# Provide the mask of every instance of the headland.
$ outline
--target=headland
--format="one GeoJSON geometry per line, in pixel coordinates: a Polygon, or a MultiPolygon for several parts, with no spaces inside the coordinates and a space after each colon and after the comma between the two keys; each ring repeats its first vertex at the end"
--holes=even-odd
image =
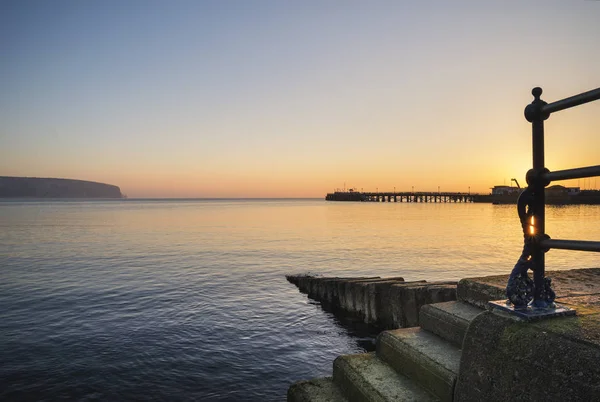
{"type": "Polygon", "coordinates": [[[0,176],[0,198],[112,198],[125,198],[118,186],[108,184],[89,181],[69,179],[55,178],[20,177],[0,176]]]}

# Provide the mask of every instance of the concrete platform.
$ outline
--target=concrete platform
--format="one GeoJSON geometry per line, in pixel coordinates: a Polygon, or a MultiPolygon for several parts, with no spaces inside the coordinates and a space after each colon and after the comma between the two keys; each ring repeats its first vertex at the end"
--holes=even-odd
{"type": "MultiPolygon", "coordinates": [[[[556,296],[556,302],[570,307],[575,306],[586,307],[582,310],[582,314],[600,313],[600,268],[588,268],[563,271],[547,271],[546,276],[552,278],[552,283],[556,296]]],[[[505,290],[509,274],[493,276],[468,278],[460,280],[457,289],[457,296],[459,300],[465,301],[481,308],[486,308],[487,302],[506,298],[505,290]]]]}
{"type": "Polygon", "coordinates": [[[563,305],[557,304],[550,307],[538,308],[529,305],[524,308],[517,308],[506,300],[499,300],[497,301],[492,301],[488,303],[488,308],[492,310],[498,310],[517,317],[526,321],[535,321],[566,316],[575,316],[577,311],[563,305]]]}

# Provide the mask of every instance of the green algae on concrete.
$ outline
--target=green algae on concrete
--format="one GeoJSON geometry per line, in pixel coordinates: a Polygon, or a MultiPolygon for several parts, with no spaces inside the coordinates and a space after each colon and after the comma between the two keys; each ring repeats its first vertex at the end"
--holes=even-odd
{"type": "MultiPolygon", "coordinates": [[[[463,352],[455,393],[455,401],[529,401],[533,400],[548,401],[587,401],[600,400],[600,268],[590,268],[565,271],[546,272],[552,278],[557,302],[577,311],[577,316],[552,318],[533,322],[525,322],[503,312],[485,312],[477,316],[469,325],[463,344],[463,352]]],[[[458,298],[472,304],[485,305],[489,300],[504,298],[504,289],[508,275],[479,278],[469,278],[461,280],[458,287],[458,298]]]]}
{"type": "Polygon", "coordinates": [[[343,395],[340,390],[333,382],[331,377],[326,377],[303,381],[295,382],[288,390],[287,395],[287,402],[347,402],[347,399],[343,395]]]}
{"type": "Polygon", "coordinates": [[[559,317],[532,323],[523,322],[507,315],[494,312],[483,312],[470,325],[463,344],[463,351],[455,395],[456,401],[508,401],[529,401],[533,400],[554,401],[578,400],[585,401],[600,400],[600,314],[577,317],[559,317]]]}
{"type": "MultiPolygon", "coordinates": [[[[573,297],[596,294],[600,294],[600,268],[587,268],[562,271],[547,271],[546,276],[552,278],[552,285],[556,294],[557,300],[569,297],[573,297]]],[[[505,290],[509,275],[508,274],[483,277],[466,278],[459,281],[458,292],[458,298],[482,308],[485,308],[488,301],[499,300],[506,298],[505,290]]]]}
{"type": "MultiPolygon", "coordinates": [[[[461,401],[600,401],[600,268],[547,272],[553,279],[558,302],[577,310],[578,315],[574,317],[559,317],[533,322],[525,322],[503,312],[493,311],[473,312],[465,315],[468,325],[461,351],[452,346],[461,356],[454,389],[454,400],[461,401]]],[[[443,355],[434,344],[421,349],[426,357],[413,364],[403,356],[384,350],[389,342],[382,342],[383,335],[378,338],[378,355],[369,354],[339,357],[334,363],[334,382],[349,401],[378,400],[420,400],[433,396],[426,393],[418,397],[403,392],[397,381],[410,380],[398,372],[405,373],[407,366],[432,371],[428,359],[443,355]]],[[[491,300],[504,299],[504,290],[508,275],[464,279],[459,282],[457,293],[459,300],[484,306],[491,300]]],[[[401,300],[406,307],[421,284],[389,284],[385,279],[378,278],[358,281],[361,295],[365,298],[378,294],[382,302],[401,300]],[[370,288],[381,285],[385,285],[380,293],[370,288]],[[410,297],[403,296],[408,287],[410,297]]],[[[437,318],[442,318],[453,309],[446,307],[424,309],[435,311],[428,318],[435,327],[437,318]]],[[[398,321],[404,312],[400,309],[394,312],[377,311],[376,315],[380,320],[383,315],[395,314],[398,321]]],[[[409,381],[405,387],[412,389],[417,382],[409,381]]],[[[433,284],[427,284],[430,290],[438,291],[433,284]]],[[[442,337],[449,331],[438,331],[442,337]]],[[[392,350],[405,352],[405,347],[392,350]]],[[[365,311],[373,308],[367,304],[365,311]]],[[[449,338],[457,344],[457,339],[449,338]]],[[[420,301],[421,296],[413,298],[420,301]]]]}
{"type": "Polygon", "coordinates": [[[442,401],[452,402],[454,388],[459,369],[459,364],[461,356],[460,348],[437,336],[420,328],[407,328],[383,332],[379,335],[377,343],[377,355],[396,370],[410,378],[426,390],[432,393],[442,401]]]}
{"type": "Polygon", "coordinates": [[[333,378],[335,383],[341,388],[349,401],[354,402],[362,401],[381,402],[413,401],[415,402],[436,401],[437,399],[425,391],[408,378],[398,373],[372,353],[339,356],[334,362],[333,378]]]}
{"type": "Polygon", "coordinates": [[[439,336],[451,342],[456,346],[461,347],[469,324],[482,310],[467,303],[456,301],[445,302],[425,305],[421,308],[419,316],[419,323],[422,328],[439,336]]]}

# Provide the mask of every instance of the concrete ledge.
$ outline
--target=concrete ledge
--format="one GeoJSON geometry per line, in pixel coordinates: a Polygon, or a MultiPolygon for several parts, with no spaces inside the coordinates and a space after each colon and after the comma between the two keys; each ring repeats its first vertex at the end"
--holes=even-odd
{"type": "Polygon", "coordinates": [[[489,277],[483,278],[468,278],[460,280],[457,287],[457,296],[458,300],[468,303],[482,309],[486,309],[488,301],[499,300],[507,297],[505,290],[508,279],[508,275],[503,275],[501,276],[495,276],[493,282],[489,281],[489,277]]]}
{"type": "Polygon", "coordinates": [[[405,285],[399,284],[391,286],[389,300],[389,306],[392,311],[392,322],[385,327],[391,329],[396,328],[415,327],[419,325],[419,314],[421,307],[427,304],[456,300],[456,282],[433,282],[431,283],[416,283],[405,285]]]}
{"type": "Polygon", "coordinates": [[[418,326],[419,309],[425,304],[456,300],[456,282],[435,282],[429,283],[425,281],[405,282],[402,277],[385,278],[377,277],[344,278],[330,277],[319,277],[308,275],[288,275],[287,280],[294,284],[311,298],[326,304],[334,310],[338,309],[345,313],[359,317],[366,323],[384,329],[418,326]]]}
{"type": "Polygon", "coordinates": [[[470,325],[464,340],[460,369],[455,392],[455,401],[530,401],[534,400],[547,401],[585,401],[600,400],[600,314],[591,314],[580,317],[558,317],[534,323],[526,323],[501,313],[486,311],[476,317],[470,325]]]}
{"type": "MultiPolygon", "coordinates": [[[[568,304],[561,299],[596,294],[600,294],[600,268],[587,268],[585,269],[576,269],[565,271],[547,271],[546,276],[552,278],[552,284],[557,297],[557,302],[568,304]]],[[[509,274],[493,276],[483,277],[466,278],[459,281],[457,289],[457,296],[459,300],[467,302],[481,308],[486,308],[487,302],[506,298],[505,290],[509,274]]]]}
{"type": "Polygon", "coordinates": [[[427,285],[426,281],[414,281],[416,282],[390,283],[383,286],[376,290],[377,294],[376,299],[378,323],[381,328],[390,329],[405,327],[407,325],[402,312],[407,308],[412,308],[408,305],[410,302],[403,293],[403,289],[412,288],[427,285]]]}

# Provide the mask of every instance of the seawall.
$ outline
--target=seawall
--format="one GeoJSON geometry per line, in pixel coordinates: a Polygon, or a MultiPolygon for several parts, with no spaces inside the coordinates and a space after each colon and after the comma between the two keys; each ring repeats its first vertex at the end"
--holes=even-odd
{"type": "MultiPolygon", "coordinates": [[[[577,316],[551,318],[532,322],[526,322],[502,312],[488,310],[476,317],[470,325],[462,345],[463,351],[456,387],[454,401],[504,401],[508,400],[523,401],[600,401],[600,305],[600,268],[589,268],[564,271],[547,271],[547,276],[552,278],[557,302],[577,311],[577,316]]],[[[504,287],[508,279],[507,275],[464,279],[459,282],[458,298],[474,305],[489,308],[486,302],[504,298],[504,287]]]]}
{"type": "MultiPolygon", "coordinates": [[[[433,400],[471,402],[488,401],[600,401],[600,282],[600,268],[589,268],[564,271],[545,272],[552,278],[558,303],[576,310],[577,316],[563,316],[532,321],[527,321],[491,307],[488,301],[505,299],[504,289],[509,275],[502,275],[463,279],[457,284],[456,301],[428,304],[421,309],[419,327],[383,331],[378,337],[375,352],[340,356],[333,361],[333,376],[294,383],[288,390],[288,402],[325,401],[336,402],[359,401],[433,400]]],[[[343,288],[346,293],[357,287],[356,283],[378,283],[386,280],[381,278],[293,278],[308,294],[323,292],[334,279],[345,284],[343,288]]],[[[434,285],[425,283],[411,285],[400,278],[394,278],[389,288],[434,285]]],[[[398,302],[391,299],[384,304],[398,302]]]]}
{"type": "Polygon", "coordinates": [[[321,277],[309,275],[287,275],[287,280],[297,286],[302,293],[306,293],[309,297],[327,305],[333,310],[338,310],[344,313],[360,317],[365,323],[373,325],[382,329],[389,329],[418,326],[419,310],[423,305],[428,304],[456,300],[456,288],[457,282],[448,281],[444,282],[406,281],[401,277],[384,278],[378,277],[342,278],[338,277],[321,277]]]}

